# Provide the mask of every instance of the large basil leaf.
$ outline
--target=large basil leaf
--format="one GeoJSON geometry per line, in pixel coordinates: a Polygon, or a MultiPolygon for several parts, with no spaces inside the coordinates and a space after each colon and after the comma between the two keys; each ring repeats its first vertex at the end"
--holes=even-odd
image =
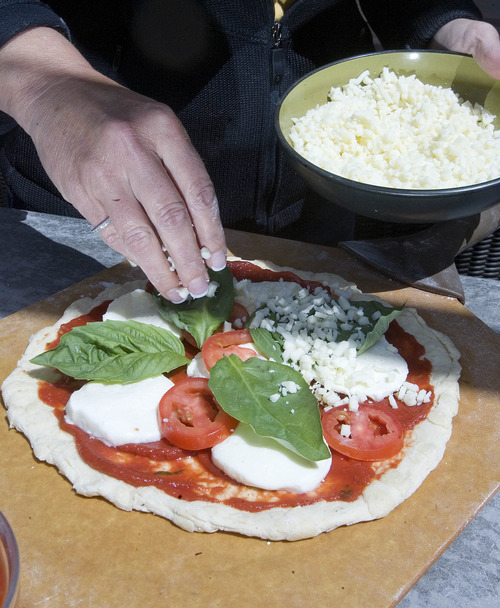
{"type": "Polygon", "coordinates": [[[155,293],[160,315],[166,320],[181,329],[187,330],[193,337],[200,349],[207,338],[211,336],[220,324],[229,318],[233,305],[234,298],[233,277],[230,269],[226,268],[217,272],[208,269],[210,280],[218,283],[217,291],[213,297],[194,298],[190,297],[183,303],[175,304],[155,293]]]}
{"type": "Polygon", "coordinates": [[[84,326],[75,328],[62,336],[58,346],[35,357],[31,361],[36,364],[54,367],[73,378],[99,381],[105,383],[130,383],[159,375],[177,368],[188,363],[182,342],[168,330],[155,326],[134,321],[108,321],[89,323],[84,326]]]}
{"type": "Polygon", "coordinates": [[[330,452],[323,439],[318,402],[300,373],[288,366],[254,357],[243,362],[236,355],[229,355],[219,360],[211,369],[209,385],[217,401],[226,412],[238,420],[251,425],[258,435],[273,438],[292,451],[309,460],[317,461],[329,458],[330,452]],[[298,391],[285,394],[284,388],[288,382],[298,386],[298,391]]]}

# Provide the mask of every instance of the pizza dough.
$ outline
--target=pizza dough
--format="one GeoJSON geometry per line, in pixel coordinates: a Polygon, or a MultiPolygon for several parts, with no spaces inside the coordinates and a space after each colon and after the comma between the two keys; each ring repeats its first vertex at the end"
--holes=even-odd
{"type": "MultiPolygon", "coordinates": [[[[370,483],[361,496],[353,502],[323,501],[300,507],[273,508],[255,512],[240,510],[224,504],[196,500],[191,502],[173,497],[153,486],[136,487],[102,473],[85,464],[77,452],[73,436],[61,430],[52,409],[38,398],[38,384],[40,379],[50,381],[54,371],[30,363],[30,359],[45,350],[46,345],[56,337],[60,326],[76,317],[87,313],[100,303],[144,286],[145,282],[136,281],[121,285],[114,285],[105,289],[96,299],[82,298],[70,306],[54,326],[43,329],[33,336],[17,367],[3,383],[2,394],[10,424],[27,437],[37,458],[55,466],[73,485],[74,491],[85,496],[102,496],[121,509],[151,512],[166,518],[185,530],[203,532],[227,531],[272,540],[295,540],[307,538],[344,526],[385,516],[413,493],[441,460],[452,429],[452,420],[458,409],[459,353],[446,336],[428,327],[413,309],[405,309],[397,320],[405,331],[415,336],[426,352],[426,357],[432,364],[431,383],[434,387],[434,403],[426,419],[418,423],[408,435],[398,466],[382,470],[379,477],[370,483]]],[[[304,279],[325,281],[338,291],[347,290],[354,294],[353,299],[367,299],[375,297],[363,294],[353,285],[333,274],[320,274],[279,267],[267,262],[257,262],[261,267],[279,271],[288,269],[304,279]]]]}

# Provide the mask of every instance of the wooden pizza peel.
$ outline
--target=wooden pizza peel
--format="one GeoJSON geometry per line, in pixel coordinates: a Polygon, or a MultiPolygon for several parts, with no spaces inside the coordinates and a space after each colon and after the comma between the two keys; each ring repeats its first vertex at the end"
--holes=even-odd
{"type": "MultiPolygon", "coordinates": [[[[374,272],[344,251],[228,230],[228,243],[235,256],[269,259],[275,263],[308,270],[335,272],[354,282],[364,291],[376,293],[394,304],[414,305],[431,326],[448,334],[462,354],[461,403],[444,459],[412,497],[383,519],[342,528],[309,540],[294,542],[271,542],[224,533],[190,535],[155,515],[121,511],[101,498],[85,498],[75,494],[69,482],[52,467],[35,459],[24,435],[9,429],[4,415],[0,424],[0,507],[16,532],[21,558],[21,608],[46,605],[52,608],[79,606],[154,608],[167,605],[185,608],[229,606],[236,602],[242,608],[342,605],[346,608],[394,606],[448,546],[500,487],[500,381],[498,371],[500,338],[455,299],[415,290],[374,272]]],[[[96,295],[108,282],[122,282],[138,276],[139,271],[122,263],[0,321],[0,382],[9,374],[24,351],[31,333],[56,321],[67,305],[83,295],[96,295]]]]}

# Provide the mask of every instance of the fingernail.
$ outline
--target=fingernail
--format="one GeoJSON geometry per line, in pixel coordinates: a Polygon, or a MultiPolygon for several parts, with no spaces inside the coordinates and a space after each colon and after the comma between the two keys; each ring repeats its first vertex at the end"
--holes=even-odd
{"type": "Polygon", "coordinates": [[[211,255],[209,262],[211,269],[215,271],[219,271],[223,270],[226,266],[226,250],[220,250],[211,255]]]}
{"type": "Polygon", "coordinates": [[[182,288],[177,288],[169,290],[166,295],[167,299],[174,303],[178,304],[184,302],[187,298],[189,294],[188,288],[180,287],[182,288]]]}
{"type": "Polygon", "coordinates": [[[197,277],[199,278],[194,279],[188,284],[188,288],[189,292],[193,298],[200,298],[205,296],[208,292],[208,281],[201,277],[197,277]]]}

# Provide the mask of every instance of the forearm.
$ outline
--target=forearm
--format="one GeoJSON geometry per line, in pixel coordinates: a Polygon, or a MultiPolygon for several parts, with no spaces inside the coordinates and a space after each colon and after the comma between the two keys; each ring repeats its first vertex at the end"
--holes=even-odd
{"type": "Polygon", "coordinates": [[[0,50],[0,110],[14,118],[28,133],[32,132],[42,107],[44,112],[55,113],[60,109],[55,105],[47,108],[40,103],[47,97],[47,93],[56,85],[61,87],[61,82],[77,78],[92,81],[102,81],[111,82],[94,70],[75,48],[62,34],[51,28],[39,27],[25,31],[8,41],[0,50]]]}
{"type": "MultiPolygon", "coordinates": [[[[0,49],[11,40],[26,30],[38,27],[50,27],[68,37],[71,36],[64,21],[47,5],[37,0],[0,0],[0,49]]],[[[8,131],[16,126],[15,121],[7,114],[0,112],[0,134],[8,131]]]]}
{"type": "Polygon", "coordinates": [[[52,28],[60,32],[69,37],[69,32],[65,23],[49,6],[38,0],[0,0],[0,47],[25,30],[43,26],[52,28]]]}

